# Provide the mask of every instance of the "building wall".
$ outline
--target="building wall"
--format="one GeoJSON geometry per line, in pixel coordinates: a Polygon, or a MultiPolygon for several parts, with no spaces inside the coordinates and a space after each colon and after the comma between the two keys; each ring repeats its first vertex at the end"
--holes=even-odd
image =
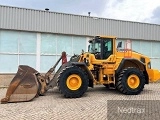
{"type": "MultiPolygon", "coordinates": [[[[87,49],[87,42],[89,38],[81,36],[66,35],[58,34],[37,33],[31,32],[18,31],[8,30],[0,30],[0,73],[16,73],[18,66],[19,65],[23,64],[28,65],[36,69],[41,72],[46,72],[57,60],[60,56],[63,51],[66,51],[68,55],[68,59],[74,54],[80,54],[83,48],[84,51],[88,50],[87,49]]],[[[156,41],[152,41],[132,40],[131,38],[132,42],[132,48],[133,50],[148,56],[151,58],[152,62],[152,67],[155,68],[159,69],[160,67],[160,53],[159,55],[160,47],[160,42],[156,41]]],[[[126,42],[125,41],[124,39],[118,39],[117,43],[120,41],[126,42]]]]}
{"type": "Polygon", "coordinates": [[[128,38],[144,40],[155,40],[159,41],[160,39],[160,25],[153,24],[149,24],[137,22],[126,21],[118,20],[103,18],[85,16],[69,14],[53,12],[49,11],[38,10],[22,8],[15,7],[3,6],[0,5],[0,29],[10,29],[28,31],[40,32],[53,33],[70,34],[87,36],[104,35],[109,35],[116,36],[119,38],[128,38]]]}

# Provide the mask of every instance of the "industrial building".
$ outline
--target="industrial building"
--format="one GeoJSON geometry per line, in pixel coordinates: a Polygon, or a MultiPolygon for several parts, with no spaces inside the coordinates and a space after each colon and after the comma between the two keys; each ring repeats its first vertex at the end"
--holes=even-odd
{"type": "Polygon", "coordinates": [[[15,7],[5,6],[0,5],[0,75],[9,74],[15,74],[19,65],[22,64],[28,65],[34,68],[43,73],[47,71],[56,61],[60,56],[62,51],[66,51],[68,55],[68,59],[74,54],[80,54],[82,50],[87,51],[88,42],[93,36],[98,35],[117,36],[117,41],[121,41],[132,40],[132,49],[150,57],[152,62],[152,68],[160,69],[160,25],[154,24],[135,22],[118,20],[88,16],[84,16],[71,14],[54,12],[42,10],[38,10],[22,8],[15,7]]]}

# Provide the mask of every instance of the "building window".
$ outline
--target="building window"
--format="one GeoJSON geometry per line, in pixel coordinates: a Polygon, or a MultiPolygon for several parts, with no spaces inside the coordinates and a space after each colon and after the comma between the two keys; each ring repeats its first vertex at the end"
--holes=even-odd
{"type": "Polygon", "coordinates": [[[22,64],[26,64],[30,66],[35,68],[36,66],[36,38],[36,33],[26,32],[15,31],[1,30],[0,33],[0,73],[14,73],[17,71],[18,65],[22,64]]]}

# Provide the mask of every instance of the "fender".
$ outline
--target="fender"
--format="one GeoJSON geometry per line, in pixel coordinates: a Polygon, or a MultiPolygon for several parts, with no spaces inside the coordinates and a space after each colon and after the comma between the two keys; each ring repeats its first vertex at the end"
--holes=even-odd
{"type": "Polygon", "coordinates": [[[145,65],[144,63],[136,59],[130,58],[123,58],[121,62],[115,72],[116,72],[116,77],[121,71],[121,70],[127,67],[135,67],[139,69],[143,70],[143,74],[144,74],[146,82],[145,80],[146,85],[147,84],[149,83],[149,78],[146,70],[145,65]]]}

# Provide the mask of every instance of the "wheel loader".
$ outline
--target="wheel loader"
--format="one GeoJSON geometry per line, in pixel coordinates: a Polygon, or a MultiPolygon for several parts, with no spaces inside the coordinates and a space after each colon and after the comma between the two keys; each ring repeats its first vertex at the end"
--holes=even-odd
{"type": "Polygon", "coordinates": [[[145,84],[147,84],[152,81],[152,82],[156,82],[160,77],[160,72],[157,70],[151,69],[151,63],[150,58],[137,52],[133,51],[129,48],[130,44],[125,44],[126,48],[122,49],[122,42],[119,42],[116,47],[116,37],[110,36],[96,36],[91,40],[89,41],[88,50],[87,52],[82,51],[81,55],[73,55],[67,63],[66,52],[62,52],[61,56],[54,66],[44,75],[41,74],[35,69],[25,65],[20,65],[18,70],[15,76],[11,82],[7,91],[5,98],[1,99],[1,103],[16,102],[29,101],[36,97],[40,95],[44,95],[50,88],[57,86],[60,92],[64,97],[71,98],[77,98],[82,96],[86,92],[88,87],[94,87],[94,85],[100,84],[110,88],[115,89],[124,94],[129,95],[136,95],[140,93],[143,89],[145,84]],[[55,73],[55,69],[60,60],[62,60],[62,64],[55,73]]]}

